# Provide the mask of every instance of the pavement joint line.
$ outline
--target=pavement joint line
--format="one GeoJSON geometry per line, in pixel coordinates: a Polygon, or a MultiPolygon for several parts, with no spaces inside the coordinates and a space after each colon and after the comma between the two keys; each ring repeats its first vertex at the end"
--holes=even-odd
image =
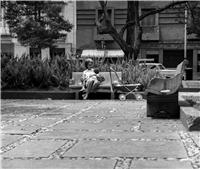
{"type": "Polygon", "coordinates": [[[90,123],[94,124],[98,123],[102,123],[102,122],[106,124],[106,123],[113,124],[129,124],[133,122],[116,122],[106,121],[105,123],[103,119],[99,119],[101,120],[91,121],[77,121],[79,122],[75,121],[70,121],[67,123],[90,123]]]}
{"type": "Polygon", "coordinates": [[[126,158],[128,159],[123,159],[125,158],[121,159],[118,159],[115,165],[114,169],[129,169],[130,165],[131,165],[132,159],[126,158]]]}
{"type": "Polygon", "coordinates": [[[44,127],[46,125],[35,124],[37,125],[31,124],[14,124],[9,126],[14,126],[12,127],[16,126],[27,127],[32,127],[36,126],[40,127],[44,127]]]}
{"type": "MultiPolygon", "coordinates": [[[[153,141],[157,142],[161,141],[172,142],[180,141],[180,139],[151,139],[135,138],[126,139],[112,138],[74,138],[77,139],[79,141],[115,141],[113,142],[117,141],[121,141],[119,142],[126,141],[142,141],[146,142],[153,141]]],[[[48,141],[61,141],[68,140],[72,140],[74,139],[66,138],[54,138],[56,139],[50,138],[31,138],[30,142],[31,141],[45,141],[43,140],[48,141]]]]}
{"type": "Polygon", "coordinates": [[[49,118],[45,117],[41,118],[42,117],[39,117],[35,119],[44,120],[58,120],[63,118],[64,117],[60,118],[62,117],[58,118],[60,117],[54,118],[47,117],[49,118]]]}
{"type": "Polygon", "coordinates": [[[141,133],[147,132],[152,133],[150,132],[159,133],[173,133],[179,131],[177,130],[146,130],[144,131],[145,130],[140,130],[136,131],[138,130],[133,131],[129,130],[117,130],[111,129],[113,130],[109,129],[96,129],[98,130],[90,129],[58,129],[60,130],[56,129],[50,129],[47,131],[55,131],[70,132],[84,131],[91,132],[143,132],[141,133]]]}
{"type": "Polygon", "coordinates": [[[70,140],[66,143],[57,149],[56,151],[49,155],[50,156],[46,158],[50,159],[61,159],[62,158],[62,154],[63,155],[76,144],[78,143],[78,139],[72,139],[74,140],[70,140]]]}
{"type": "Polygon", "coordinates": [[[141,122],[139,121],[140,122],[133,123],[133,125],[131,129],[129,130],[133,131],[137,131],[136,132],[140,131],[141,127],[141,122]]]}
{"type": "MultiPolygon", "coordinates": [[[[2,147],[1,146],[0,155],[5,153],[5,152],[9,151],[14,148],[31,139],[31,137],[32,137],[38,134],[38,133],[42,133],[43,132],[49,128],[50,128],[65,121],[65,119],[70,119],[68,118],[74,117],[88,110],[89,109],[90,109],[96,105],[100,103],[98,102],[95,103],[91,106],[86,107],[86,108],[80,110],[76,113],[69,116],[51,124],[46,127],[41,127],[43,128],[38,129],[34,132],[22,138],[21,138],[14,142],[6,146],[2,147]]],[[[58,109],[62,109],[68,106],[69,105],[66,105],[61,107],[58,109]]]]}
{"type": "Polygon", "coordinates": [[[189,132],[180,131],[178,132],[181,139],[181,141],[182,141],[188,155],[191,160],[191,163],[194,169],[199,169],[200,167],[200,148],[190,136],[188,133],[189,132]]]}
{"type": "MultiPolygon", "coordinates": [[[[64,160],[68,159],[69,160],[83,160],[81,159],[88,160],[120,160],[122,161],[128,159],[128,160],[137,161],[182,161],[187,161],[191,162],[191,159],[189,158],[181,158],[163,157],[134,157],[126,156],[122,157],[110,156],[69,156],[71,157],[66,156],[62,156],[61,159],[64,160]]],[[[49,158],[50,156],[46,157],[4,157],[0,158],[2,160],[49,160],[49,158]]]]}
{"type": "Polygon", "coordinates": [[[110,113],[114,113],[118,110],[116,108],[112,108],[112,110],[108,112],[110,113]]]}
{"type": "MultiPolygon", "coordinates": [[[[159,121],[161,120],[154,119],[154,121],[145,121],[141,123],[147,124],[151,123],[156,124],[182,124],[182,123],[179,118],[179,120],[168,120],[164,122],[165,121],[159,121]]],[[[89,116],[81,116],[78,118],[87,118],[98,117],[107,119],[110,118],[116,118],[116,120],[119,119],[130,119],[130,118],[123,116],[106,116],[94,115],[96,116],[91,115],[89,116]]],[[[135,119],[134,117],[133,119],[135,119]]]]}

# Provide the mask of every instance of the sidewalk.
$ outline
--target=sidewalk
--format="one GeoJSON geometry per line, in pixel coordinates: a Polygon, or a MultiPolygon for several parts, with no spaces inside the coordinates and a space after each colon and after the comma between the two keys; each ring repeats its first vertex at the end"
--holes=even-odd
{"type": "Polygon", "coordinates": [[[185,129],[180,120],[151,119],[146,117],[146,100],[142,101],[128,100],[124,101],[114,100],[91,100],[87,101],[79,100],[80,101],[72,100],[1,100],[1,137],[2,142],[1,149],[1,155],[2,169],[23,169],[35,168],[48,169],[59,169],[57,168],[73,169],[153,169],[157,168],[162,169],[196,169],[200,167],[200,149],[199,132],[189,132],[185,129]]]}

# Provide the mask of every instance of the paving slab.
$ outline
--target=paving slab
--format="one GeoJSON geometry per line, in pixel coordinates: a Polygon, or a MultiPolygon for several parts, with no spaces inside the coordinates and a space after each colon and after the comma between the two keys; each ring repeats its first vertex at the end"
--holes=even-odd
{"type": "Polygon", "coordinates": [[[97,116],[97,115],[99,116],[112,117],[112,116],[117,117],[130,117],[134,118],[138,116],[139,112],[141,115],[141,111],[143,111],[143,115],[145,112],[144,110],[135,110],[127,112],[124,111],[126,110],[115,110],[114,108],[112,112],[112,110],[110,111],[103,111],[99,109],[96,108],[95,110],[90,110],[85,112],[84,115],[85,116],[97,116]]]}
{"type": "Polygon", "coordinates": [[[30,134],[34,132],[41,127],[37,126],[6,126],[5,128],[1,129],[1,132],[5,134],[30,134]]]}
{"type": "Polygon", "coordinates": [[[136,161],[132,161],[130,168],[131,169],[193,169],[193,168],[190,162],[188,161],[171,161],[173,160],[167,161],[161,160],[153,161],[149,161],[140,160],[136,161]]]}
{"type": "Polygon", "coordinates": [[[59,131],[55,130],[57,131],[48,131],[41,133],[40,132],[37,136],[36,134],[36,139],[42,139],[57,138],[64,139],[68,138],[73,139],[124,139],[128,140],[133,139],[156,139],[167,140],[165,139],[172,140],[180,140],[180,136],[179,136],[178,132],[158,132],[150,132],[146,133],[140,132],[109,132],[103,131],[95,132],[77,131],[59,131]]]}
{"type": "Polygon", "coordinates": [[[86,108],[86,106],[82,106],[82,108],[80,107],[75,108],[71,107],[64,107],[61,109],[51,112],[51,113],[55,113],[60,114],[67,115],[75,113],[81,110],[82,109],[86,108]]]}
{"type": "Polygon", "coordinates": [[[1,135],[1,145],[2,147],[8,145],[17,140],[23,137],[24,136],[18,135],[1,135]]]}
{"type": "Polygon", "coordinates": [[[20,114],[18,113],[23,114],[38,113],[42,113],[48,111],[53,111],[59,108],[60,107],[55,107],[55,106],[50,108],[48,107],[42,108],[38,106],[28,106],[25,105],[21,106],[20,108],[20,106],[5,108],[7,111],[11,111],[12,113],[13,109],[15,114],[20,114]]]}
{"type": "Polygon", "coordinates": [[[51,124],[56,122],[57,121],[59,120],[55,119],[49,119],[35,118],[30,118],[32,119],[28,119],[22,122],[17,122],[20,123],[22,125],[27,125],[42,126],[47,126],[51,124]]]}
{"type": "MultiPolygon", "coordinates": [[[[114,117],[110,116],[112,117],[107,117],[101,122],[106,123],[133,123],[134,122],[132,118],[126,118],[126,116],[122,117],[115,117],[117,116],[114,117]]],[[[137,118],[137,115],[133,116],[136,118],[137,118]]]]}
{"type": "Polygon", "coordinates": [[[150,126],[149,123],[142,122],[140,129],[140,130],[145,132],[158,130],[163,131],[176,131],[180,130],[181,127],[182,130],[186,130],[185,129],[181,123],[181,125],[179,124],[175,124],[171,123],[173,124],[168,123],[158,124],[160,123],[155,124],[157,123],[152,123],[150,126]]]}
{"type": "Polygon", "coordinates": [[[39,117],[42,118],[54,118],[58,119],[67,117],[68,116],[69,116],[75,112],[77,111],[71,112],[67,112],[63,113],[59,111],[55,111],[57,112],[54,112],[46,114],[43,114],[39,117]]]}
{"type": "Polygon", "coordinates": [[[186,158],[187,154],[182,142],[180,141],[147,141],[149,142],[141,141],[100,141],[96,140],[98,141],[79,141],[77,144],[64,154],[64,157],[82,157],[82,156],[86,157],[90,156],[113,157],[149,157],[160,158],[164,157],[179,158],[186,158]]]}
{"type": "Polygon", "coordinates": [[[81,159],[73,160],[67,159],[64,159],[60,160],[3,160],[2,164],[2,168],[5,169],[37,169],[61,169],[113,169],[115,165],[116,161],[117,160],[107,159],[103,159],[99,160],[93,159],[89,160],[85,159],[81,159]]]}
{"type": "Polygon", "coordinates": [[[34,141],[29,141],[24,143],[9,151],[3,154],[2,157],[47,157],[61,146],[66,142],[66,140],[60,141],[62,140],[55,140],[57,141],[51,140],[42,140],[38,141],[36,140],[32,140],[34,141]]]}
{"type": "Polygon", "coordinates": [[[2,149],[3,152],[2,157],[5,168],[50,168],[85,168],[108,168],[117,169],[119,165],[118,157],[126,161],[126,159],[130,160],[130,165],[124,168],[147,168],[151,169],[160,168],[177,168],[190,169],[191,167],[189,160],[193,160],[193,154],[199,151],[199,145],[198,141],[199,137],[198,133],[189,132],[185,130],[179,119],[153,119],[146,116],[146,101],[138,101],[128,100],[123,102],[118,100],[114,101],[108,100],[58,100],[3,100],[3,108],[6,113],[2,116],[12,115],[17,109],[16,118],[21,116],[26,118],[34,115],[38,115],[31,119],[18,123],[20,125],[12,125],[2,128],[2,135],[7,137],[2,138],[4,147],[2,149]],[[51,127],[41,133],[37,131],[34,135],[30,134],[41,128],[41,125],[46,126],[74,114],[73,117],[61,123],[51,127]],[[7,144],[17,140],[19,135],[19,139],[25,136],[32,140],[24,140],[24,142],[17,142],[12,147],[7,144]],[[56,153],[52,156],[53,160],[47,157],[53,153],[56,153]],[[67,141],[75,138],[78,142],[67,141]],[[40,159],[34,160],[36,158],[40,159]]]}
{"type": "Polygon", "coordinates": [[[102,119],[99,117],[91,117],[77,116],[78,117],[73,117],[68,120],[69,123],[73,123],[71,122],[78,123],[90,122],[93,123],[97,122],[102,119]]]}
{"type": "Polygon", "coordinates": [[[9,115],[10,116],[6,115],[8,116],[1,116],[1,121],[8,121],[6,122],[11,121],[15,121],[16,122],[22,119],[28,118],[28,116],[24,116],[14,115],[13,116],[9,115]]]}
{"type": "Polygon", "coordinates": [[[52,127],[52,129],[57,130],[62,130],[60,129],[69,130],[130,130],[132,126],[132,124],[120,124],[112,123],[114,124],[110,123],[94,123],[96,124],[92,123],[62,123],[52,127]]]}

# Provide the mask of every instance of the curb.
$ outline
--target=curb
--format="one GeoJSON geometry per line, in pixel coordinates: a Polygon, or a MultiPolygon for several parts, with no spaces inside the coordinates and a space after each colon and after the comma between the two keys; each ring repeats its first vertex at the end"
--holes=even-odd
{"type": "MultiPolygon", "coordinates": [[[[61,99],[70,100],[75,100],[75,96],[76,92],[74,91],[67,91],[69,92],[63,91],[64,92],[60,91],[59,92],[55,91],[18,91],[1,91],[1,99],[58,99],[63,100],[61,99]]],[[[110,92],[106,92],[102,91],[101,92],[93,93],[91,93],[91,95],[90,99],[93,100],[99,99],[106,100],[110,99],[110,92]]],[[[133,94],[129,94],[127,97],[127,100],[131,99],[135,99],[135,97],[133,94]]],[[[115,100],[118,100],[119,94],[122,94],[119,92],[118,94],[118,91],[115,95],[115,100]]],[[[143,99],[146,99],[146,97],[144,94],[144,92],[137,92],[143,96],[143,99]]]]}
{"type": "Polygon", "coordinates": [[[65,91],[61,92],[57,92],[41,91],[1,91],[1,99],[50,99],[48,98],[53,99],[63,99],[70,100],[75,99],[75,92],[67,92],[65,91]]]}
{"type": "MultiPolygon", "coordinates": [[[[179,92],[200,92],[200,85],[199,88],[189,88],[186,83],[187,82],[191,82],[189,81],[182,81],[182,84],[183,88],[181,88],[180,87],[179,92]]],[[[200,84],[200,81],[194,81],[197,82],[200,84]]]]}

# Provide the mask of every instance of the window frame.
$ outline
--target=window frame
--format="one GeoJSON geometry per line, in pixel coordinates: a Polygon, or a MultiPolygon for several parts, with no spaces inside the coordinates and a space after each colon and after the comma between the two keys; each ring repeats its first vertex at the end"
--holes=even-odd
{"type": "MultiPolygon", "coordinates": [[[[155,17],[155,24],[153,25],[154,24],[150,25],[143,25],[141,20],[140,23],[143,28],[144,27],[153,27],[158,25],[158,14],[153,14],[155,17]]],[[[142,11],[145,10],[153,10],[156,8],[141,8],[141,13],[142,14],[144,13],[142,11]]],[[[145,18],[144,17],[144,19],[145,19],[145,18]]]]}
{"type": "MultiPolygon", "coordinates": [[[[105,34],[101,35],[103,34],[98,34],[98,30],[96,29],[98,29],[95,25],[94,30],[94,40],[97,41],[103,41],[101,40],[108,41],[113,41],[113,39],[109,34],[105,34]]],[[[111,23],[114,27],[114,8],[107,8],[107,10],[111,10],[111,23]]],[[[95,22],[97,22],[99,17],[99,11],[103,9],[101,8],[96,8],[95,11],[95,22]]]]}

